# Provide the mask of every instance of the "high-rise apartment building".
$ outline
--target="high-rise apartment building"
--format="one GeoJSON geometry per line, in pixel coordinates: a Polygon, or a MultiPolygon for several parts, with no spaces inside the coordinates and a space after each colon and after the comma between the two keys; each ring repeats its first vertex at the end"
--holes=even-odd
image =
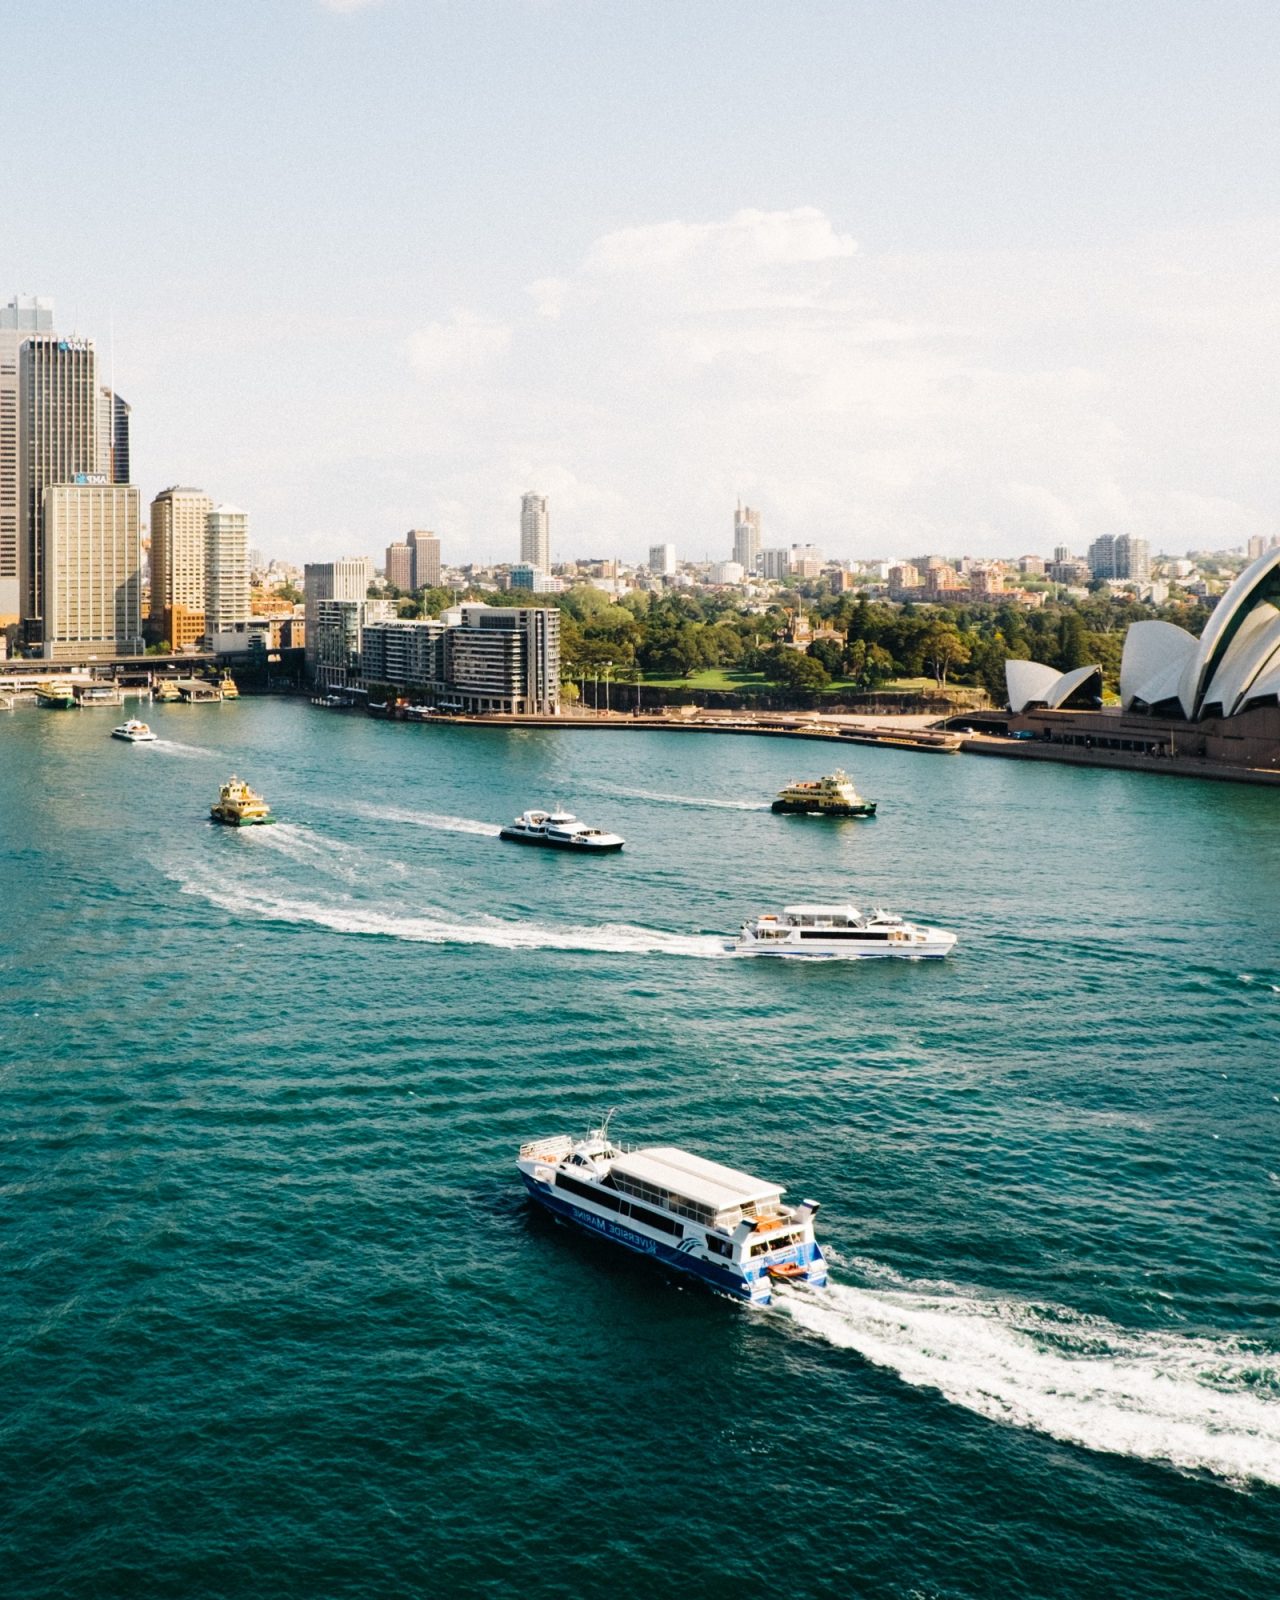
{"type": "Polygon", "coordinates": [[[675,546],[669,542],[649,547],[648,564],[650,572],[657,576],[670,577],[675,575],[677,566],[675,546]]]}
{"type": "Polygon", "coordinates": [[[547,497],[533,492],[527,492],[522,498],[521,521],[520,561],[546,572],[550,571],[549,515],[547,497]]]}
{"type": "Polygon", "coordinates": [[[206,521],[214,506],[210,497],[199,489],[173,485],[158,494],[150,506],[150,617],[175,651],[200,643],[205,631],[206,581],[206,521]]]}
{"type": "Polygon", "coordinates": [[[385,578],[388,585],[403,591],[410,591],[415,587],[413,569],[413,550],[409,543],[404,541],[396,541],[387,547],[385,557],[385,578]]]}
{"type": "Polygon", "coordinates": [[[560,615],[557,608],[523,607],[502,608],[470,603],[446,614],[446,668],[449,693],[466,711],[553,714],[559,709],[560,656],[560,615]]]}
{"type": "Polygon", "coordinates": [[[1116,536],[1102,535],[1090,545],[1087,555],[1087,564],[1094,579],[1107,580],[1147,581],[1150,576],[1149,543],[1145,540],[1127,535],[1116,536]]]}
{"type": "Polygon", "coordinates": [[[413,530],[407,535],[412,554],[412,588],[417,589],[439,587],[441,570],[440,541],[434,533],[427,530],[413,530]]]}
{"type": "Polygon", "coordinates": [[[99,486],[108,481],[100,471],[97,445],[98,395],[94,346],[87,338],[63,338],[43,331],[30,333],[20,347],[18,365],[19,413],[19,534],[20,602],[28,643],[40,642],[44,584],[44,494],[47,487],[62,484],[99,486]]]}
{"type": "Polygon", "coordinates": [[[212,508],[205,517],[205,637],[209,648],[213,648],[218,635],[232,633],[247,623],[251,615],[249,562],[248,514],[239,508],[225,504],[212,508]]]}
{"type": "Polygon", "coordinates": [[[373,578],[373,562],[368,556],[321,563],[306,563],[304,570],[305,631],[306,666],[308,675],[314,678],[317,670],[317,655],[321,604],[327,600],[364,601],[373,578]]]}
{"type": "Polygon", "coordinates": [[[43,490],[41,526],[43,531],[42,590],[39,613],[42,624],[41,653],[46,660],[69,660],[142,654],[142,560],[138,490],[126,485],[51,484],[43,490]]]}
{"type": "Polygon", "coordinates": [[[783,546],[761,550],[758,556],[759,575],[769,581],[780,581],[786,577],[790,570],[791,552],[783,546]]]}
{"type": "Polygon", "coordinates": [[[33,335],[53,333],[53,302],[29,297],[15,297],[7,306],[0,306],[0,627],[18,621],[24,612],[20,590],[22,511],[20,456],[19,353],[22,344],[33,335]]]}
{"type": "Polygon", "coordinates": [[[761,513],[739,502],[735,512],[734,525],[733,561],[741,565],[748,575],[758,570],[762,531],[761,513]]]}

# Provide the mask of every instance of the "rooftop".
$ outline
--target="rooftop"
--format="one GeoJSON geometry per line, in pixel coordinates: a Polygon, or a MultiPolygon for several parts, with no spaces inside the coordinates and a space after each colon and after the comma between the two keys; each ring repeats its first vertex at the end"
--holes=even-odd
{"type": "Polygon", "coordinates": [[[776,1199],[785,1191],[779,1186],[674,1147],[651,1147],[616,1157],[611,1166],[612,1171],[675,1193],[688,1200],[716,1211],[776,1199]]]}

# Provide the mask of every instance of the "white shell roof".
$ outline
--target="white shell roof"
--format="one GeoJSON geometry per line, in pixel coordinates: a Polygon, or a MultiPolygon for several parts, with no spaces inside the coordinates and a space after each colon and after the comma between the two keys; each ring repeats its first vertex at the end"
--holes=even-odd
{"type": "Polygon", "coordinates": [[[1032,703],[1042,703],[1050,708],[1057,708],[1093,676],[1101,673],[1100,665],[1092,664],[1061,674],[1054,668],[1032,661],[1010,659],[1005,662],[1006,682],[1010,709],[1016,713],[1023,711],[1032,703]]]}
{"type": "Polygon", "coordinates": [[[1221,705],[1224,716],[1242,709],[1250,698],[1276,692],[1274,668],[1280,664],[1280,546],[1268,550],[1241,573],[1218,602],[1200,639],[1173,625],[1153,620],[1132,624],[1126,637],[1121,670],[1121,699],[1126,710],[1137,700],[1148,707],[1176,697],[1187,719],[1199,718],[1206,706],[1221,705]]]}
{"type": "Polygon", "coordinates": [[[618,1156],[611,1164],[612,1171],[675,1193],[681,1197],[717,1211],[778,1198],[784,1191],[781,1187],[675,1147],[652,1147],[618,1156]]]}

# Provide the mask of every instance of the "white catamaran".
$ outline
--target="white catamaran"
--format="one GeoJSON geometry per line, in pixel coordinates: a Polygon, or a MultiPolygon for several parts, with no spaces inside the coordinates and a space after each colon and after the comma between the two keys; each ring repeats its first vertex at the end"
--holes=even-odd
{"type": "Polygon", "coordinates": [[[703,1281],[711,1288],[759,1306],[769,1305],[776,1281],[823,1287],[827,1281],[826,1261],[814,1237],[813,1221],[819,1202],[805,1200],[797,1206],[784,1205],[780,1186],[672,1146],[629,1149],[611,1140],[606,1122],[579,1140],[563,1133],[525,1143],[519,1151],[518,1167],[530,1197],[557,1217],[703,1281]]]}
{"type": "Polygon", "coordinates": [[[954,932],[914,924],[893,913],[878,909],[863,913],[856,906],[846,905],[792,905],[777,913],[763,914],[744,924],[732,948],[739,954],[802,958],[847,959],[899,957],[912,959],[948,956],[956,941],[954,932]]]}

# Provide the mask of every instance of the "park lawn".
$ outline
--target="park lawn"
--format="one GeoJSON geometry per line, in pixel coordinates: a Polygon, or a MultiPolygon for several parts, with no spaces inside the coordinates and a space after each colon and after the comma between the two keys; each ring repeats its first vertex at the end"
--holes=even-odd
{"type": "MultiPolygon", "coordinates": [[[[641,681],[648,686],[671,689],[678,688],[696,691],[743,693],[785,692],[782,686],[765,679],[762,674],[728,669],[704,669],[685,678],[657,673],[645,674],[641,681]]],[[[880,694],[913,694],[935,688],[933,678],[917,677],[891,680],[877,686],[880,694]]],[[[837,697],[860,693],[849,680],[836,680],[822,693],[837,697]]]]}

